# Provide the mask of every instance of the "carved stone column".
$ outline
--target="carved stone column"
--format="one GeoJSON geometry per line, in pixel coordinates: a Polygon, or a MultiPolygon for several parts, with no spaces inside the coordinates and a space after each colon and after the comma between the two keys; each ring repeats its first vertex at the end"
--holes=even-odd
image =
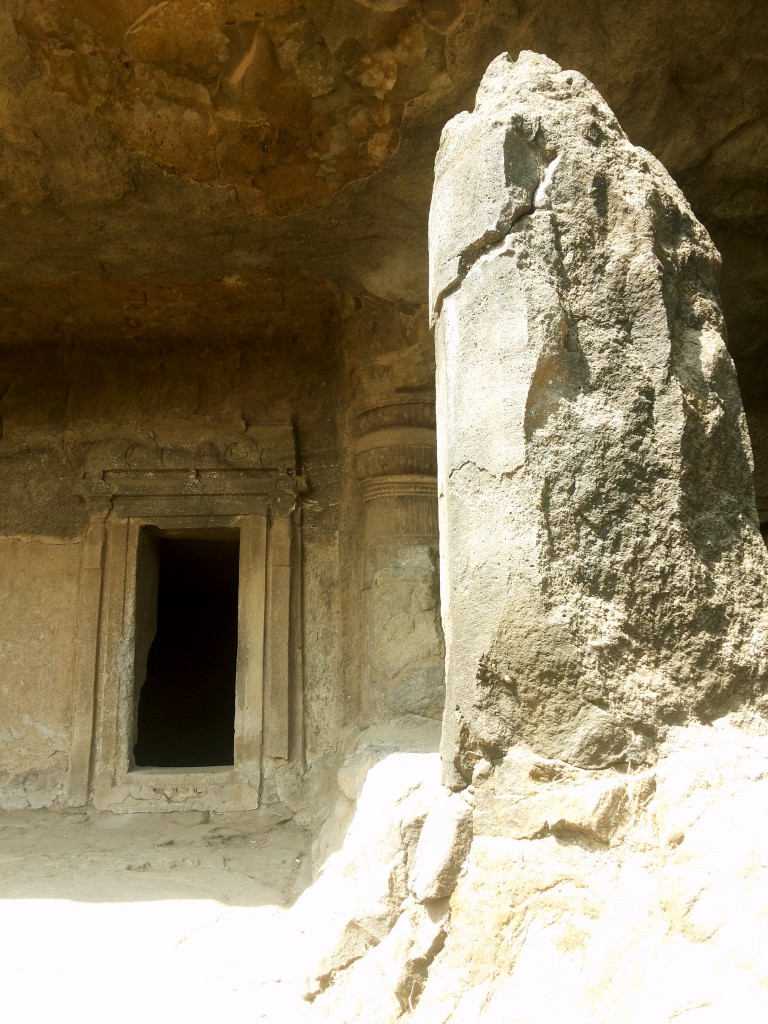
{"type": "Polygon", "coordinates": [[[443,705],[443,643],[439,606],[435,411],[433,402],[415,401],[372,408],[359,415],[355,467],[365,507],[361,572],[365,614],[365,664],[362,691],[363,714],[368,721],[409,713],[440,717],[443,705]]]}

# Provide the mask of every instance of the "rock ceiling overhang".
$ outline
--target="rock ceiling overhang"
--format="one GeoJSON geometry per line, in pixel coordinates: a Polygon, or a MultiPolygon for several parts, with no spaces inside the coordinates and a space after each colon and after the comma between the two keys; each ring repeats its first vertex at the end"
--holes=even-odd
{"type": "MultiPolygon", "coordinates": [[[[202,305],[215,308],[222,281],[239,274],[257,297],[264,268],[289,268],[409,305],[424,302],[426,286],[426,221],[434,156],[443,123],[468,104],[487,64],[501,50],[537,49],[594,80],[633,141],[652,150],[673,173],[724,255],[723,293],[734,352],[749,390],[764,390],[759,369],[768,317],[768,132],[768,24],[761,0],[740,0],[728,6],[699,0],[515,2],[511,0],[104,0],[13,0],[0,10],[0,203],[3,227],[0,255],[0,328],[10,342],[78,332],[79,310],[89,310],[91,331],[111,333],[143,281],[184,293],[182,321],[202,305]],[[63,317],[61,293],[71,296],[63,317]]],[[[141,313],[173,335],[179,302],[141,313]]]]}

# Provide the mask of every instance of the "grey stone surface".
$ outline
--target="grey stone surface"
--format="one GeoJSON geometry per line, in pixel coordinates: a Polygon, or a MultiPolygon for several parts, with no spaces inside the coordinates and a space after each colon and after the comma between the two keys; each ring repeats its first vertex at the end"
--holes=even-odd
{"type": "Polygon", "coordinates": [[[406,714],[415,714],[440,719],[444,700],[443,675],[443,646],[440,620],[436,554],[423,545],[402,548],[390,563],[377,571],[372,582],[369,660],[372,683],[371,705],[373,713],[383,718],[406,714]]]}
{"type": "Polygon", "coordinates": [[[519,739],[545,755],[590,768],[650,759],[657,737],[668,723],[715,717],[763,692],[766,676],[765,548],[760,538],[754,500],[751,451],[733,365],[726,350],[718,293],[719,255],[678,188],[658,161],[630,143],[610,109],[587,79],[531,52],[514,61],[505,54],[493,61],[480,87],[474,112],[456,116],[442,133],[430,219],[430,290],[436,337],[442,601],[447,655],[447,694],[443,749],[448,784],[462,786],[479,757],[497,758],[519,739]]]}

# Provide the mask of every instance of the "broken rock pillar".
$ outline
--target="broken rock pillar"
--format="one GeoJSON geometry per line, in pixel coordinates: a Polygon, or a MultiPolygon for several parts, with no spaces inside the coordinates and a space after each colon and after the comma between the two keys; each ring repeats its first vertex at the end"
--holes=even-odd
{"type": "Polygon", "coordinates": [[[630,144],[608,106],[584,77],[530,52],[515,61],[505,54],[493,61],[480,87],[474,111],[460,114],[446,126],[440,146],[430,218],[430,289],[436,344],[441,577],[447,672],[443,756],[448,784],[463,786],[478,759],[496,757],[517,741],[585,768],[637,762],[651,757],[655,739],[666,724],[697,717],[707,720],[761,695],[766,675],[765,553],[755,512],[748,436],[717,295],[719,256],[679,190],[656,159],[630,144]]]}

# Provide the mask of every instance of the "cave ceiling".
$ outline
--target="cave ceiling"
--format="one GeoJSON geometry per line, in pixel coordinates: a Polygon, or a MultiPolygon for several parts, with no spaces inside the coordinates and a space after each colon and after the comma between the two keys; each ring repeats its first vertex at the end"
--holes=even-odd
{"type": "Polygon", "coordinates": [[[613,108],[632,141],[653,151],[676,178],[724,256],[722,287],[730,338],[744,388],[754,398],[768,390],[761,368],[768,316],[768,25],[763,0],[647,0],[287,0],[5,0],[0,9],[0,328],[5,345],[57,338],[94,340],[248,330],[257,307],[279,287],[280,275],[307,275],[410,308],[426,298],[426,224],[434,158],[441,128],[449,117],[468,106],[487,63],[502,50],[536,49],[591,78],[613,108]]]}

